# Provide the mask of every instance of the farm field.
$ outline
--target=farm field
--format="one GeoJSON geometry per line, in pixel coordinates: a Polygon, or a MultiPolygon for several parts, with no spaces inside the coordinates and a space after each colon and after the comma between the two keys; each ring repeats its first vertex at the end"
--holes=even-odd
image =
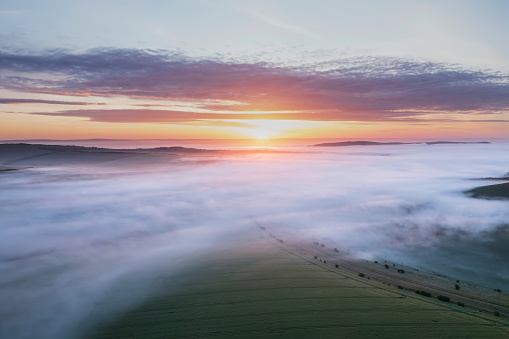
{"type": "Polygon", "coordinates": [[[366,337],[391,338],[400,337],[423,338],[497,338],[509,336],[509,323],[502,317],[481,313],[473,309],[439,301],[435,298],[429,298],[364,278],[316,259],[261,233],[253,235],[242,247],[232,245],[199,262],[193,269],[187,269],[176,276],[170,277],[160,286],[169,293],[152,298],[145,304],[125,314],[119,314],[116,321],[102,324],[89,338],[160,338],[269,337],[308,338],[313,337],[366,337]]]}

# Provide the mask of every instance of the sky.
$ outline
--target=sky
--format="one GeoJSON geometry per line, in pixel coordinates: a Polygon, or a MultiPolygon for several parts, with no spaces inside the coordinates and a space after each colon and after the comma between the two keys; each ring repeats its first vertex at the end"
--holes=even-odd
{"type": "Polygon", "coordinates": [[[389,1],[220,1],[43,1],[3,0],[0,7],[0,140],[45,139],[129,139],[168,138],[175,139],[218,138],[222,139],[311,138],[492,140],[506,138],[509,122],[509,46],[506,42],[509,26],[505,16],[509,11],[509,3],[503,0],[389,1]]]}

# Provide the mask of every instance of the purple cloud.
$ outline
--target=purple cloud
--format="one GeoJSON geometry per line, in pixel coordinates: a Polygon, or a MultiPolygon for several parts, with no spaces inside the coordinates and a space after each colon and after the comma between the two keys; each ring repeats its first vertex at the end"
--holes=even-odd
{"type": "MultiPolygon", "coordinates": [[[[189,57],[182,54],[162,51],[123,49],[93,49],[81,54],[57,51],[39,55],[25,55],[0,53],[0,69],[8,71],[10,75],[0,76],[0,88],[25,92],[80,96],[120,97],[155,99],[170,99],[192,101],[198,106],[214,111],[299,111],[299,117],[308,120],[346,120],[369,121],[410,119],[433,112],[444,113],[450,112],[466,114],[494,114],[509,110],[509,75],[486,70],[470,69],[455,65],[409,59],[380,57],[362,57],[291,67],[266,63],[248,63],[189,57]],[[52,80],[30,77],[27,73],[45,73],[59,76],[52,80]],[[211,100],[238,102],[242,105],[206,103],[211,100]]],[[[93,120],[112,119],[121,115],[125,117],[141,111],[135,110],[123,113],[110,111],[102,113],[91,111],[79,113],[70,111],[62,112],[63,115],[83,114],[93,120]]],[[[135,121],[143,120],[143,116],[157,120],[157,113],[144,111],[135,121]]],[[[172,117],[188,116],[193,121],[194,112],[171,113],[172,117]]],[[[295,118],[295,113],[275,113],[281,118],[295,118]]]]}
{"type": "Polygon", "coordinates": [[[81,102],[59,101],[52,100],[32,99],[16,99],[4,98],[0,98],[0,104],[48,104],[69,105],[105,105],[105,103],[92,103],[81,102]]]}

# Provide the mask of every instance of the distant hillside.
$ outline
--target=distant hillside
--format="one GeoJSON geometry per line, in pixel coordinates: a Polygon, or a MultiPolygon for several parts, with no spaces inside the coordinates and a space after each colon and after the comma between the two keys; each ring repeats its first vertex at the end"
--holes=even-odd
{"type": "Polygon", "coordinates": [[[204,149],[190,148],[178,146],[167,147],[147,148],[125,149],[113,149],[97,147],[82,146],[54,145],[41,145],[35,144],[31,146],[33,146],[43,150],[53,151],[60,152],[98,152],[117,153],[150,152],[162,152],[183,153],[187,153],[204,152],[211,151],[204,149]]]}
{"type": "Polygon", "coordinates": [[[208,152],[212,150],[182,147],[180,146],[165,147],[149,148],[125,149],[114,149],[98,147],[85,146],[63,145],[28,144],[24,143],[10,143],[6,144],[0,144],[0,152],[7,151],[24,149],[49,151],[52,152],[76,152],[107,153],[123,153],[144,152],[142,153],[151,152],[166,152],[181,153],[208,152]]]}
{"type": "MultiPolygon", "coordinates": [[[[316,147],[334,147],[357,146],[365,146],[388,145],[400,145],[419,144],[423,144],[419,142],[407,142],[409,143],[401,142],[384,142],[362,141],[347,141],[345,142],[322,143],[313,145],[311,146],[316,147]]],[[[484,142],[465,142],[443,141],[435,141],[431,142],[424,142],[428,145],[451,144],[490,144],[490,142],[482,141],[484,142]]]]}
{"type": "Polygon", "coordinates": [[[498,184],[478,187],[471,190],[464,192],[470,195],[475,198],[497,199],[498,198],[505,199],[509,199],[509,183],[505,183],[501,184],[498,184]]]}
{"type": "Polygon", "coordinates": [[[211,150],[207,149],[191,148],[179,146],[148,148],[115,149],[96,147],[65,145],[53,145],[18,143],[7,143],[5,144],[0,144],[0,169],[2,173],[18,169],[34,166],[48,166],[94,164],[106,163],[111,164],[117,164],[121,159],[125,166],[132,165],[136,163],[167,162],[174,158],[210,156],[223,155],[238,156],[260,153],[286,153],[286,151],[249,149],[247,150],[211,150]]]}
{"type": "Polygon", "coordinates": [[[173,146],[171,147],[160,147],[144,149],[138,149],[136,150],[147,151],[167,152],[178,153],[187,153],[206,152],[211,152],[216,150],[211,150],[194,148],[190,148],[179,146],[173,146]]]}
{"type": "Polygon", "coordinates": [[[164,147],[145,149],[114,149],[95,147],[76,146],[68,145],[54,145],[32,144],[16,143],[18,144],[0,144],[0,168],[3,173],[12,170],[24,168],[32,166],[50,166],[113,163],[121,160],[125,163],[129,162],[130,165],[136,162],[142,162],[145,158],[147,162],[154,161],[154,159],[163,157],[165,162],[171,157],[187,156],[198,154],[208,154],[216,151],[175,146],[176,147],[164,147]]]}
{"type": "Polygon", "coordinates": [[[427,145],[447,144],[490,144],[490,142],[483,141],[481,142],[462,142],[444,141],[437,141],[433,142],[426,142],[427,145]]]}

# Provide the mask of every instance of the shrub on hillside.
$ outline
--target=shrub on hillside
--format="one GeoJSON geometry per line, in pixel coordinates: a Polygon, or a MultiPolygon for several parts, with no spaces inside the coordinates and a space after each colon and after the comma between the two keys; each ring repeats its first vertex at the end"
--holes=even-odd
{"type": "Polygon", "coordinates": [[[416,294],[420,294],[420,295],[428,297],[432,297],[432,294],[428,292],[424,291],[420,291],[418,290],[417,289],[416,294]]]}
{"type": "Polygon", "coordinates": [[[437,298],[438,300],[446,302],[450,302],[450,298],[446,296],[439,295],[437,298]]]}

